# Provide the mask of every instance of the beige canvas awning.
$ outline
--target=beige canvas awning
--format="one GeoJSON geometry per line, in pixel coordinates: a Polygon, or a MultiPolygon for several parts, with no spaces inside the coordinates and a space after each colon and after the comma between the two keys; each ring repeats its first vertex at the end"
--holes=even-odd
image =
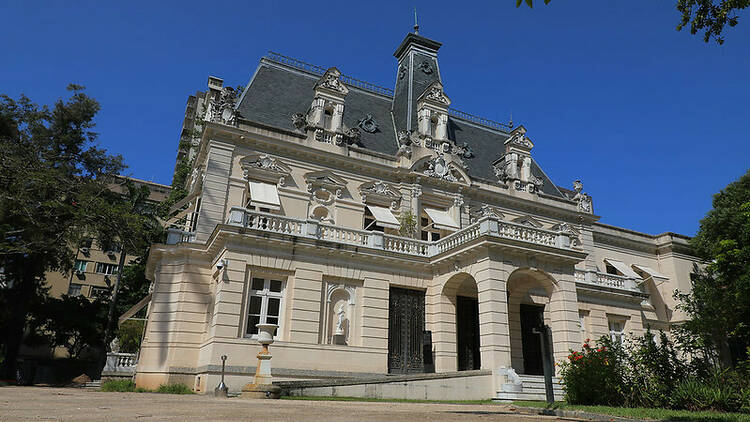
{"type": "Polygon", "coordinates": [[[249,185],[251,205],[261,208],[267,208],[275,210],[280,210],[280,203],[276,185],[268,183],[250,181],[249,185]]]}
{"type": "Polygon", "coordinates": [[[642,277],[639,275],[624,263],[620,261],[614,259],[608,258],[604,258],[604,262],[609,264],[616,268],[622,274],[627,277],[639,279],[642,277]]]}
{"type": "Polygon", "coordinates": [[[425,213],[429,216],[433,223],[433,227],[440,229],[451,230],[451,231],[459,229],[459,226],[448,213],[447,211],[440,210],[428,208],[424,208],[425,213]]]}
{"type": "Polygon", "coordinates": [[[376,224],[382,227],[386,228],[399,229],[400,225],[398,220],[388,208],[371,205],[367,205],[368,209],[376,220],[376,224]]]}
{"type": "Polygon", "coordinates": [[[118,326],[141,310],[144,307],[148,304],[151,299],[152,294],[150,293],[142,299],[137,303],[129,309],[118,318],[118,326]]]}
{"type": "Polygon", "coordinates": [[[641,265],[635,264],[633,264],[632,267],[637,270],[647,274],[649,276],[655,279],[661,279],[666,280],[669,278],[668,277],[649,267],[641,265]]]}

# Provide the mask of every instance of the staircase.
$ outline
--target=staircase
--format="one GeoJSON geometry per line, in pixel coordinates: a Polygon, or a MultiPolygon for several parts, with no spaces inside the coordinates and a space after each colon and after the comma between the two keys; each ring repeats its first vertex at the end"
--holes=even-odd
{"type": "MultiPolygon", "coordinates": [[[[509,382],[501,385],[499,391],[497,391],[496,399],[503,401],[530,400],[546,400],[546,394],[544,377],[536,375],[518,375],[514,372],[507,375],[509,382]]],[[[553,389],[555,401],[562,401],[564,393],[558,377],[552,377],[553,389]]]]}

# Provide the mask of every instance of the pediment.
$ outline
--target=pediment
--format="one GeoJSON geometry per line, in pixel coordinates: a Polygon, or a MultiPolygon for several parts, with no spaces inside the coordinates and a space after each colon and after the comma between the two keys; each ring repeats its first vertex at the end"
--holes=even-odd
{"type": "Polygon", "coordinates": [[[449,98],[444,92],[442,83],[439,81],[435,81],[429,85],[425,90],[418,98],[418,102],[426,102],[431,103],[438,106],[447,108],[451,104],[451,100],[449,98]]]}
{"type": "Polygon", "coordinates": [[[322,171],[318,171],[306,173],[304,177],[308,187],[308,191],[312,191],[315,187],[323,187],[332,191],[344,189],[346,186],[346,180],[330,171],[326,170],[322,171]]]}
{"type": "Polygon", "coordinates": [[[495,218],[500,220],[504,220],[505,216],[498,208],[485,204],[484,204],[471,210],[471,214],[474,220],[478,220],[482,218],[487,217],[495,218]]]}
{"type": "Polygon", "coordinates": [[[401,192],[392,185],[381,181],[372,181],[370,182],[365,182],[359,186],[359,190],[363,202],[370,202],[386,204],[390,205],[393,202],[401,199],[401,192]]]}
{"type": "Polygon", "coordinates": [[[349,90],[341,80],[341,72],[335,67],[330,67],[323,75],[313,87],[316,91],[320,89],[343,96],[348,94],[349,90]]]}
{"type": "Polygon", "coordinates": [[[538,220],[531,216],[525,215],[513,219],[512,222],[518,224],[536,228],[542,228],[543,224],[538,220]]]}
{"type": "Polygon", "coordinates": [[[291,173],[291,167],[271,155],[270,154],[251,154],[240,159],[240,165],[243,171],[243,178],[246,180],[259,180],[270,181],[283,185],[285,180],[291,173]]]}

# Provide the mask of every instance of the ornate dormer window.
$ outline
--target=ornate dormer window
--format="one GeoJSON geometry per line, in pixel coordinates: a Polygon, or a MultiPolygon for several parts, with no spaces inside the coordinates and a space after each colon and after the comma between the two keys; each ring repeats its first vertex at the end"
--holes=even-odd
{"type": "Polygon", "coordinates": [[[278,186],[284,186],[288,177],[290,177],[291,169],[288,165],[282,163],[275,158],[267,154],[255,154],[244,157],[240,161],[240,165],[243,171],[243,177],[247,184],[247,189],[243,206],[249,209],[256,209],[265,212],[277,211],[281,210],[281,204],[278,193],[278,186]]]}
{"type": "Polygon", "coordinates": [[[525,136],[526,131],[523,126],[519,126],[511,132],[511,136],[505,141],[505,154],[493,163],[493,169],[500,182],[507,183],[516,190],[527,191],[531,193],[538,193],[544,182],[544,180],[532,174],[532,165],[531,150],[534,146],[530,139],[525,136]]]}
{"type": "Polygon", "coordinates": [[[425,91],[420,96],[417,103],[418,125],[418,135],[423,138],[429,138],[437,142],[447,140],[448,108],[451,102],[449,98],[444,94],[442,83],[438,80],[429,85],[425,91]]]}
{"type": "Polygon", "coordinates": [[[363,225],[363,230],[388,231],[395,234],[400,226],[400,222],[392,212],[397,210],[401,199],[400,191],[391,185],[381,181],[365,182],[359,188],[362,201],[365,206],[363,225]]]}

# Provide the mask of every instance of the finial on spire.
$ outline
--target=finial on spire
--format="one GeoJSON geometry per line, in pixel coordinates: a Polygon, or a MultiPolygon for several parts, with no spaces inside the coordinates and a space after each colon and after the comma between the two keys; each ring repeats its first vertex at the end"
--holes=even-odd
{"type": "Polygon", "coordinates": [[[416,7],[414,7],[414,33],[418,35],[419,27],[417,19],[417,14],[416,7]]]}
{"type": "Polygon", "coordinates": [[[512,109],[510,112],[510,119],[508,125],[511,129],[512,129],[514,125],[512,115],[512,109]]]}

